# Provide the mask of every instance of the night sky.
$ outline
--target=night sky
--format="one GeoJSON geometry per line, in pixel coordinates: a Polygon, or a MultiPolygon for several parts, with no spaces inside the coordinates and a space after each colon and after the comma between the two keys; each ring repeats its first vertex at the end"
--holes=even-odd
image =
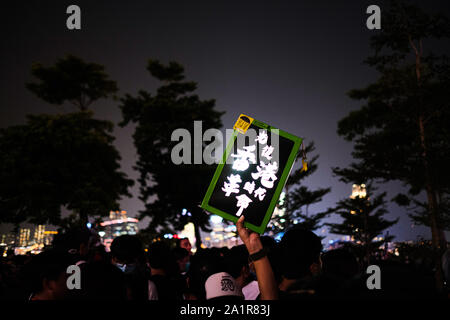
{"type": "MultiPolygon", "coordinates": [[[[316,143],[316,151],[320,154],[318,171],[305,182],[311,188],[332,186],[332,191],[320,204],[311,207],[310,212],[322,210],[335,205],[336,201],[351,194],[351,185],[342,184],[332,176],[331,167],[348,165],[351,161],[352,145],[337,135],[337,121],[361,105],[345,96],[350,89],[362,87],[376,79],[376,72],[361,62],[370,54],[369,39],[374,32],[366,28],[366,8],[372,4],[379,4],[383,16],[383,1],[225,1],[221,0],[171,1],[32,1],[2,4],[2,26],[0,30],[2,41],[0,115],[0,127],[23,123],[28,113],[51,113],[75,110],[68,105],[60,107],[43,102],[26,89],[24,83],[31,81],[30,70],[33,61],[49,65],[69,53],[106,66],[106,71],[118,84],[121,94],[136,94],[140,88],[153,92],[159,84],[146,71],[147,59],[154,58],[167,62],[173,59],[185,66],[187,79],[199,82],[198,93],[202,99],[216,98],[218,110],[227,111],[222,119],[225,128],[231,128],[239,114],[243,113],[316,143]],[[74,3],[81,7],[82,29],[71,31],[66,28],[66,7],[74,3]]],[[[134,128],[130,125],[125,128],[115,127],[116,145],[122,156],[122,169],[134,180],[139,176],[132,168],[137,158],[131,135],[134,128]]],[[[419,235],[429,236],[428,228],[412,227],[404,209],[392,204],[389,218],[400,217],[400,222],[389,231],[399,240],[413,240],[419,235]]],[[[98,118],[108,119],[117,124],[121,118],[118,102],[110,99],[99,101],[92,106],[98,118]]],[[[138,198],[139,189],[137,183],[132,190],[134,197],[121,200],[121,207],[133,216],[144,206],[138,198]]],[[[450,16],[449,0],[432,1],[424,5],[433,12],[442,12],[450,16]]],[[[384,187],[390,197],[402,189],[399,183],[391,183],[384,187]]]]}

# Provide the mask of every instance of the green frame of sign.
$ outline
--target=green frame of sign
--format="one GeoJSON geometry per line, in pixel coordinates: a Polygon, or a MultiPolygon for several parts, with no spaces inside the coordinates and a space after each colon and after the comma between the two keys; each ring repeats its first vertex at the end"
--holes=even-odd
{"type": "MultiPolygon", "coordinates": [[[[280,195],[283,189],[295,161],[303,139],[271,126],[255,119],[251,124],[257,127],[271,132],[277,130],[275,133],[282,137],[293,141],[294,145],[288,158],[287,162],[270,203],[260,227],[247,222],[245,222],[245,227],[260,234],[264,233],[267,225],[272,215],[280,195]]],[[[223,155],[222,162],[218,164],[212,180],[209,186],[201,205],[201,208],[209,212],[220,216],[228,220],[230,220],[236,223],[238,219],[238,217],[229,214],[221,210],[209,205],[209,201],[228,158],[228,157],[231,152],[238,134],[241,134],[236,130],[234,130],[226,149],[223,155]]]]}

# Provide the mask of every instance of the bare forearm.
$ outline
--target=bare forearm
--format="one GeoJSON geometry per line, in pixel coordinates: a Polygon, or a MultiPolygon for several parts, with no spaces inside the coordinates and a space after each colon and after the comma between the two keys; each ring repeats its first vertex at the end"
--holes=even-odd
{"type": "MultiPolygon", "coordinates": [[[[256,274],[261,295],[261,300],[274,300],[278,298],[278,291],[276,282],[270,262],[267,256],[264,257],[253,262],[255,269],[256,274]]],[[[259,236],[246,244],[250,255],[258,252],[264,248],[261,242],[259,236]]]]}
{"type": "MultiPolygon", "coordinates": [[[[278,290],[274,275],[268,258],[265,256],[260,258],[255,261],[253,261],[256,273],[258,283],[262,300],[273,300],[278,298],[278,290]]],[[[250,231],[244,227],[244,216],[241,216],[237,222],[236,226],[240,237],[245,245],[250,255],[253,255],[259,252],[263,249],[259,234],[250,231]]]]}
{"type": "Polygon", "coordinates": [[[264,257],[254,262],[254,265],[257,277],[259,287],[261,296],[261,300],[274,300],[278,299],[278,291],[276,282],[268,257],[264,257]]]}

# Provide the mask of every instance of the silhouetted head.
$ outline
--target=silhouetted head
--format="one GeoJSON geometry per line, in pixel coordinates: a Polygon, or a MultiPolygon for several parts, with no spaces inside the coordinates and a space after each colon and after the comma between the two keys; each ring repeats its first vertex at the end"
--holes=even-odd
{"type": "Polygon", "coordinates": [[[243,275],[245,272],[249,273],[249,260],[248,262],[249,255],[245,245],[239,245],[231,248],[226,256],[226,261],[228,273],[236,279],[243,275]]]}
{"type": "Polygon", "coordinates": [[[189,238],[182,238],[177,240],[177,247],[185,249],[191,254],[192,246],[190,242],[189,238]]]}
{"type": "Polygon", "coordinates": [[[324,274],[331,277],[345,280],[349,280],[358,274],[359,269],[357,260],[354,254],[352,254],[349,250],[342,248],[329,251],[323,254],[321,258],[322,262],[322,269],[324,274]]]}
{"type": "Polygon", "coordinates": [[[189,263],[190,256],[188,251],[186,249],[177,247],[173,250],[173,254],[175,261],[176,261],[180,272],[186,272],[188,267],[189,263]]]}
{"type": "Polygon", "coordinates": [[[66,282],[68,276],[66,272],[68,267],[72,262],[71,256],[69,253],[62,251],[52,250],[43,252],[33,257],[31,261],[25,266],[24,271],[25,280],[29,290],[33,295],[33,299],[38,300],[56,300],[65,299],[68,294],[68,290],[66,282]]]}
{"type": "Polygon", "coordinates": [[[239,287],[242,288],[248,284],[252,279],[250,266],[249,261],[249,255],[247,249],[244,245],[240,245],[232,248],[225,257],[228,273],[236,279],[236,282],[239,287]]]}
{"type": "Polygon", "coordinates": [[[86,257],[88,253],[89,249],[89,241],[91,236],[91,232],[86,228],[75,228],[59,234],[55,237],[52,244],[55,249],[59,251],[63,251],[68,252],[75,256],[82,257],[86,257]]]}
{"type": "Polygon", "coordinates": [[[191,261],[190,268],[188,274],[189,288],[189,292],[195,295],[199,300],[205,299],[206,295],[205,288],[205,283],[209,276],[215,273],[227,271],[227,268],[224,262],[224,258],[220,254],[220,250],[204,249],[198,249],[196,254],[191,257],[191,261]]]}
{"type": "Polygon", "coordinates": [[[165,242],[159,241],[151,244],[148,250],[148,261],[152,269],[163,269],[169,272],[175,262],[175,260],[169,247],[165,242]]]}
{"type": "Polygon", "coordinates": [[[94,262],[96,261],[84,265],[82,272],[82,291],[79,299],[92,301],[93,300],[99,300],[103,301],[108,300],[125,300],[127,296],[126,274],[110,263],[102,261],[94,262]]]}
{"type": "Polygon", "coordinates": [[[300,226],[294,226],[286,232],[279,244],[279,251],[281,262],[281,272],[284,277],[288,279],[299,279],[309,275],[317,273],[320,269],[320,256],[322,249],[321,239],[312,232],[304,229],[300,226]]]}
{"type": "Polygon", "coordinates": [[[117,262],[125,264],[129,264],[136,263],[139,257],[142,255],[143,251],[141,242],[136,236],[128,235],[123,235],[114,239],[110,246],[112,258],[117,262]]]}

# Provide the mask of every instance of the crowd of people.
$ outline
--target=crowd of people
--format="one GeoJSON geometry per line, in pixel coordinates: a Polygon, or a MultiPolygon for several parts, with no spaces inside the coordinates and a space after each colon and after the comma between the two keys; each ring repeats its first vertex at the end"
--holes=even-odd
{"type": "Polygon", "coordinates": [[[198,248],[194,255],[188,238],[178,239],[174,249],[165,241],[154,242],[145,250],[137,236],[123,235],[115,238],[108,253],[97,236],[88,230],[73,230],[57,236],[50,248],[35,256],[16,256],[2,259],[0,277],[0,299],[16,299],[25,301],[46,300],[224,300],[324,299],[395,297],[421,297],[425,298],[436,297],[432,272],[419,272],[413,267],[391,261],[378,261],[382,274],[382,290],[369,290],[366,285],[367,275],[360,262],[350,250],[342,248],[324,252],[320,237],[295,225],[286,232],[280,242],[253,232],[244,227],[244,217],[237,222],[237,231],[243,244],[230,248],[198,248]],[[67,267],[77,265],[80,272],[80,287],[69,289],[67,267]]]}

